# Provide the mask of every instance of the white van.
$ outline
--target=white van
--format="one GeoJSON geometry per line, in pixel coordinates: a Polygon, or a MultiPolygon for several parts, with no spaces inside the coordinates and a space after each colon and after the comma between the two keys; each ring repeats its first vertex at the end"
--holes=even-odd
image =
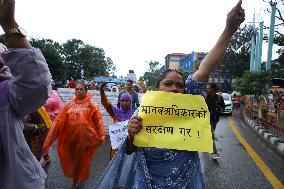
{"type": "Polygon", "coordinates": [[[225,105],[225,109],[222,113],[226,114],[230,114],[231,116],[232,112],[232,110],[233,106],[232,103],[231,94],[226,93],[222,93],[222,96],[224,100],[225,105]]]}

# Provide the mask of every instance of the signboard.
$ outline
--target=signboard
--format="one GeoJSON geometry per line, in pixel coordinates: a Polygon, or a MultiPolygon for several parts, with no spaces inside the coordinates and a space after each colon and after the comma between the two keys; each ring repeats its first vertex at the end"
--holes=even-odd
{"type": "Polygon", "coordinates": [[[128,134],[128,121],[130,120],[126,120],[126,121],[116,123],[118,124],[110,125],[109,128],[109,133],[110,137],[111,145],[113,149],[117,149],[124,141],[126,138],[128,134]]]}
{"type": "Polygon", "coordinates": [[[138,114],[143,120],[143,125],[142,130],[135,136],[134,145],[141,147],[154,147],[171,149],[206,152],[213,152],[213,145],[210,121],[210,114],[207,105],[203,96],[197,95],[186,94],[157,91],[148,91],[143,95],[141,105],[140,105],[138,114]]]}

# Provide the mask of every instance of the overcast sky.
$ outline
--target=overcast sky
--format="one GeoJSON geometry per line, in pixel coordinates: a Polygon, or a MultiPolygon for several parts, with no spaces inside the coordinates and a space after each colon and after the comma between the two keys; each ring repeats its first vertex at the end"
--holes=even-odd
{"type": "MultiPolygon", "coordinates": [[[[169,0],[62,0],[16,0],[16,19],[20,25],[26,29],[30,37],[41,38],[48,38],[61,43],[73,38],[81,39],[84,43],[103,48],[108,56],[113,60],[117,68],[117,75],[125,76],[129,69],[133,69],[136,74],[140,76],[145,72],[148,66],[145,62],[154,60],[164,64],[164,57],[169,53],[188,53],[194,51],[202,51],[207,52],[214,44],[221,33],[225,25],[226,15],[231,8],[236,4],[238,0],[169,0]]],[[[245,23],[251,22],[255,11],[259,14],[257,19],[264,19],[265,25],[269,25],[269,15],[265,14],[264,8],[269,6],[260,0],[243,0],[243,7],[246,12],[246,19],[245,23]]],[[[266,57],[267,52],[263,52],[264,56],[266,57]]]]}

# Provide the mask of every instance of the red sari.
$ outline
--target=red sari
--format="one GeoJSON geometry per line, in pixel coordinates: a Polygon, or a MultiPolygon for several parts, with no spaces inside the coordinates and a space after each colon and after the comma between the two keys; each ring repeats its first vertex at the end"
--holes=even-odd
{"type": "Polygon", "coordinates": [[[105,140],[105,130],[103,124],[102,117],[98,105],[91,101],[91,94],[87,93],[86,97],[81,100],[74,98],[65,105],[62,110],[57,117],[55,121],[54,127],[49,132],[44,144],[44,150],[48,150],[57,137],[58,139],[58,153],[60,158],[60,162],[65,176],[75,179],[80,180],[86,180],[89,176],[89,172],[92,158],[101,142],[105,140]]]}

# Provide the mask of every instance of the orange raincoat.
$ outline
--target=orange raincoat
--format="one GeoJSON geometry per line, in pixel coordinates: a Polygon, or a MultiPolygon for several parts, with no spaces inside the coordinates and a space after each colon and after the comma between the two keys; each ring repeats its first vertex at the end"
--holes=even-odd
{"type": "Polygon", "coordinates": [[[58,138],[58,152],[62,168],[65,175],[66,176],[74,179],[83,180],[87,179],[89,176],[89,172],[92,158],[101,142],[105,140],[105,130],[103,124],[102,117],[99,108],[99,106],[91,101],[91,94],[87,93],[86,97],[84,99],[80,100],[75,97],[64,106],[62,110],[58,115],[55,121],[54,127],[51,128],[47,136],[43,147],[44,151],[48,150],[54,141],[58,138]]]}

